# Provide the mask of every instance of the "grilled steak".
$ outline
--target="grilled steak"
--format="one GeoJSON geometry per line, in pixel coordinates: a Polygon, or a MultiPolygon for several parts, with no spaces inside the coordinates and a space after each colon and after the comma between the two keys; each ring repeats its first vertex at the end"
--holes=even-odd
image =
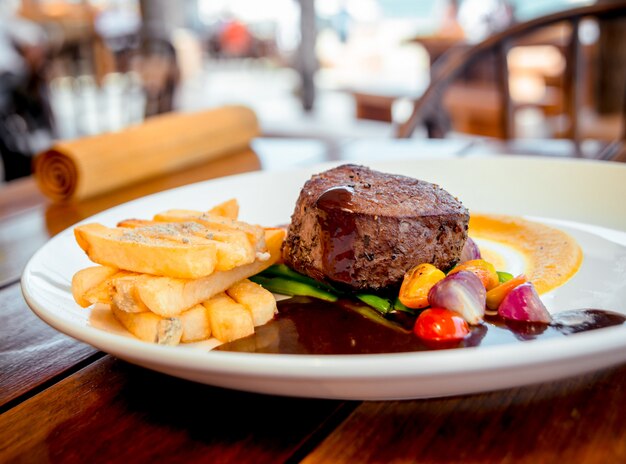
{"type": "Polygon", "coordinates": [[[341,284],[355,290],[375,290],[399,286],[406,271],[418,264],[428,262],[443,270],[450,268],[457,262],[467,237],[469,213],[460,202],[441,187],[427,182],[403,176],[383,173],[358,165],[343,165],[315,175],[306,182],[298,198],[283,248],[283,256],[286,263],[295,270],[321,281],[341,284]]]}

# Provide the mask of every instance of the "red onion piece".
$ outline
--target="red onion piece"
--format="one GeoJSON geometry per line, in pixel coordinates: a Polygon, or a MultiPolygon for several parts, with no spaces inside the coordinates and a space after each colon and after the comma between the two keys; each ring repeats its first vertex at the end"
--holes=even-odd
{"type": "Polygon", "coordinates": [[[483,319],[485,311],[486,297],[486,290],[480,279],[473,273],[469,271],[460,271],[456,273],[448,276],[433,286],[428,295],[428,300],[431,307],[437,307],[452,310],[458,312],[469,324],[478,325],[483,319]]]}
{"type": "Polygon", "coordinates": [[[459,263],[459,264],[470,260],[478,259],[482,259],[480,251],[476,243],[468,236],[461,253],[459,263]]]}
{"type": "Polygon", "coordinates": [[[501,303],[498,308],[498,312],[502,317],[515,320],[527,322],[535,322],[550,323],[552,319],[550,314],[541,300],[534,286],[531,282],[527,282],[516,287],[508,293],[501,303]]]}

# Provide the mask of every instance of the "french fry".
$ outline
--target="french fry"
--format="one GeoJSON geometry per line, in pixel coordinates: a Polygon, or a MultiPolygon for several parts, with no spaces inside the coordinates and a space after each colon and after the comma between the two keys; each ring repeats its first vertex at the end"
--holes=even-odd
{"type": "Polygon", "coordinates": [[[139,296],[137,290],[137,284],[143,280],[148,279],[149,276],[142,274],[131,274],[112,279],[112,285],[115,290],[111,299],[111,303],[117,307],[121,311],[129,313],[141,313],[149,311],[148,307],[143,302],[139,296]]]}
{"type": "Polygon", "coordinates": [[[92,304],[98,303],[105,304],[111,304],[113,300],[113,296],[115,295],[115,287],[114,283],[116,279],[127,276],[139,275],[128,271],[119,270],[115,274],[106,279],[99,284],[93,287],[84,294],[84,299],[92,304]]]}
{"type": "Polygon", "coordinates": [[[126,276],[133,275],[133,273],[106,266],[93,266],[81,270],[75,273],[72,279],[72,293],[75,300],[81,307],[87,307],[95,303],[110,304],[115,291],[114,285],[114,281],[119,278],[126,276]]]}
{"type": "Polygon", "coordinates": [[[227,217],[234,220],[238,220],[239,209],[239,205],[237,200],[233,198],[217,205],[212,208],[208,211],[209,214],[227,217]]]}
{"type": "Polygon", "coordinates": [[[217,259],[217,242],[208,240],[199,243],[184,237],[179,244],[170,240],[148,237],[137,232],[141,229],[108,228],[100,224],[94,223],[78,226],[74,230],[76,239],[79,245],[87,254],[92,261],[104,265],[141,273],[160,275],[166,275],[181,278],[199,278],[210,274],[215,270],[217,259]]]}
{"type": "Polygon", "coordinates": [[[254,327],[252,317],[249,311],[243,306],[236,302],[223,292],[202,303],[208,311],[209,317],[211,324],[211,330],[214,337],[223,342],[227,342],[250,335],[254,333],[254,327]]]}
{"type": "Polygon", "coordinates": [[[285,230],[280,228],[266,228],[238,221],[239,207],[237,200],[231,199],[215,206],[208,211],[171,210],[155,215],[153,219],[128,219],[120,221],[115,229],[99,224],[78,225],[74,230],[76,241],[91,260],[99,265],[78,271],[72,278],[72,293],[77,303],[84,307],[97,303],[108,304],[115,319],[132,334],[141,340],[168,345],[205,340],[212,336],[225,343],[255,333],[255,326],[263,325],[274,317],[277,303],[271,293],[247,279],[280,260],[285,230]]]}
{"type": "Polygon", "coordinates": [[[251,244],[255,247],[256,251],[262,251],[266,248],[264,233],[264,229],[260,226],[250,224],[222,216],[190,210],[178,209],[173,209],[155,215],[153,219],[159,222],[184,222],[193,221],[213,230],[219,230],[227,232],[237,230],[246,233],[251,244]]]}
{"type": "Polygon", "coordinates": [[[149,276],[136,282],[137,296],[150,310],[163,317],[175,316],[187,309],[206,300],[219,293],[223,292],[236,283],[262,271],[278,260],[285,231],[281,229],[271,229],[266,231],[266,239],[269,256],[267,260],[258,260],[252,263],[234,268],[227,271],[218,271],[209,276],[198,279],[180,279],[165,277],[149,276]]]}
{"type": "Polygon", "coordinates": [[[120,324],[126,328],[131,334],[144,341],[166,345],[177,345],[182,338],[183,330],[180,319],[176,318],[162,318],[151,312],[133,313],[122,311],[114,305],[111,305],[111,311],[120,324]]]}
{"type": "Polygon", "coordinates": [[[244,306],[250,312],[255,327],[265,324],[273,318],[277,311],[277,307],[275,298],[272,293],[250,280],[244,279],[228,288],[226,293],[238,303],[244,306]]]}
{"type": "Polygon", "coordinates": [[[94,303],[85,295],[91,290],[99,285],[118,272],[117,268],[105,266],[93,266],[78,271],[73,276],[71,284],[72,292],[75,301],[82,307],[87,307],[94,303]]]}
{"type": "MultiPolygon", "coordinates": [[[[216,205],[207,211],[208,215],[221,216],[234,220],[238,220],[239,206],[237,199],[233,198],[216,205]]],[[[117,226],[120,227],[141,227],[145,225],[148,225],[154,221],[143,219],[128,219],[120,222],[117,226]]],[[[191,216],[200,216],[206,213],[202,211],[188,210],[183,210],[190,213],[191,216]]]]}
{"type": "Polygon", "coordinates": [[[181,342],[193,342],[208,339],[211,335],[211,326],[208,309],[203,304],[198,304],[183,312],[178,316],[181,322],[183,331],[182,334],[181,342]]]}
{"type": "Polygon", "coordinates": [[[202,242],[206,240],[216,241],[217,258],[215,270],[228,270],[254,261],[256,257],[256,251],[245,232],[237,230],[224,231],[217,229],[211,229],[193,221],[189,222],[169,223],[139,219],[129,219],[118,222],[118,227],[135,229],[144,237],[171,240],[179,240],[181,236],[194,237],[202,242]]]}
{"type": "Polygon", "coordinates": [[[218,241],[217,248],[217,260],[216,271],[224,271],[253,262],[257,257],[255,249],[249,241],[245,233],[240,231],[231,231],[227,233],[217,231],[212,233],[212,239],[218,241]]]}
{"type": "Polygon", "coordinates": [[[132,229],[154,225],[155,223],[154,221],[143,219],[127,219],[121,221],[117,223],[117,227],[128,228],[132,228],[132,229]]]}

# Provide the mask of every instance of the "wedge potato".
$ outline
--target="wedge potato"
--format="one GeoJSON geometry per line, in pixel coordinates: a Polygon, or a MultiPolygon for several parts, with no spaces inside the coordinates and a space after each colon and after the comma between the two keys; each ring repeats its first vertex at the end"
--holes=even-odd
{"type": "Polygon", "coordinates": [[[150,310],[161,316],[168,317],[178,315],[183,311],[210,298],[218,293],[223,292],[236,283],[244,279],[260,272],[279,260],[281,247],[284,237],[284,229],[271,229],[266,232],[266,240],[268,247],[269,258],[265,260],[258,260],[252,263],[234,268],[227,271],[218,271],[206,277],[198,279],[180,279],[165,277],[149,276],[136,282],[137,296],[150,310]]]}
{"type": "Polygon", "coordinates": [[[273,318],[277,311],[277,307],[276,300],[273,294],[259,285],[249,280],[245,279],[236,283],[227,289],[226,293],[238,303],[244,306],[250,312],[255,327],[265,324],[273,318]]]}
{"type": "Polygon", "coordinates": [[[144,341],[166,345],[177,345],[182,338],[183,330],[180,319],[176,318],[162,318],[151,312],[133,313],[122,311],[114,305],[111,305],[111,310],[113,315],[119,323],[127,329],[131,334],[144,341]]]}
{"type": "Polygon", "coordinates": [[[233,198],[217,205],[212,208],[208,211],[209,214],[226,217],[234,220],[238,220],[239,209],[239,205],[237,200],[233,198]]]}
{"type": "Polygon", "coordinates": [[[166,275],[181,278],[199,278],[210,274],[215,270],[217,259],[217,246],[215,241],[207,240],[200,243],[194,243],[189,239],[183,240],[179,243],[153,237],[148,237],[136,232],[141,229],[110,228],[94,223],[78,226],[74,230],[76,239],[79,245],[87,254],[92,261],[103,265],[141,273],[160,275],[166,275]]]}
{"type": "Polygon", "coordinates": [[[93,302],[85,296],[92,289],[97,287],[109,278],[118,272],[117,268],[105,266],[93,266],[78,271],[73,275],[71,285],[73,298],[81,307],[89,307],[93,302]]]}
{"type": "Polygon", "coordinates": [[[204,307],[208,310],[209,317],[211,324],[211,330],[214,337],[223,342],[227,342],[247,336],[254,333],[254,327],[252,317],[249,311],[244,307],[236,302],[224,293],[221,293],[202,303],[204,307]]]}
{"type": "Polygon", "coordinates": [[[183,312],[178,317],[181,322],[183,331],[182,334],[181,342],[193,342],[208,339],[211,335],[211,326],[208,309],[204,305],[198,304],[183,312]]]}

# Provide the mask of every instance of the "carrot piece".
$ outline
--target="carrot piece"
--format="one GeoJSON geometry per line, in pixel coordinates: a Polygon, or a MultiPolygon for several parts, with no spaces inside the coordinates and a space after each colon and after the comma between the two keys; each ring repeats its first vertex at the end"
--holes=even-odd
{"type": "Polygon", "coordinates": [[[521,274],[508,281],[501,284],[488,291],[486,295],[486,306],[491,310],[496,311],[501,303],[509,292],[516,287],[528,281],[524,274],[521,274]]]}

